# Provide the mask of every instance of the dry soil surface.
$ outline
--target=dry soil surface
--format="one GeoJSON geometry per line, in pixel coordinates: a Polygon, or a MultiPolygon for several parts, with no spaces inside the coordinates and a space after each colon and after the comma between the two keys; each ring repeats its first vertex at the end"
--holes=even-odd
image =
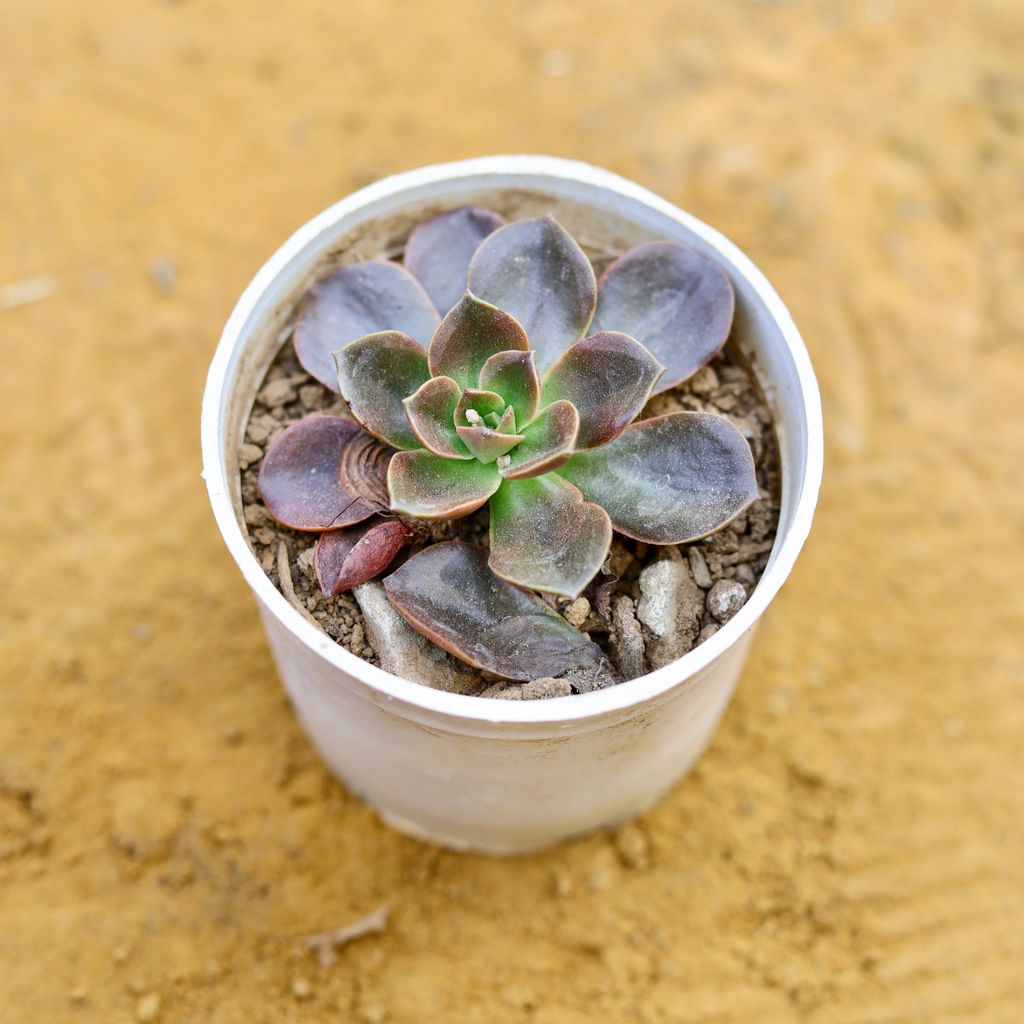
{"type": "Polygon", "coordinates": [[[5,1022],[205,1022],[210,1024],[556,1022],[900,1024],[1019,1022],[1024,1004],[1024,696],[1022,510],[1024,339],[1024,11],[1017,0],[816,2],[345,2],[46,0],[0,7],[0,338],[0,509],[0,1018],[5,1022]],[[579,156],[639,180],[726,231],[769,273],[802,326],[823,383],[828,471],[815,532],[796,573],[764,624],[738,696],[700,768],[656,810],[625,829],[512,863],[443,853],[390,832],[324,772],[295,723],[276,679],[248,593],[214,528],[199,477],[197,422],[203,374],[222,323],[247,279],[291,229],[346,192],[391,170],[500,150],[579,156]],[[307,935],[343,925],[384,904],[392,909],[384,931],[350,943],[326,969],[306,946],[307,935]]]}

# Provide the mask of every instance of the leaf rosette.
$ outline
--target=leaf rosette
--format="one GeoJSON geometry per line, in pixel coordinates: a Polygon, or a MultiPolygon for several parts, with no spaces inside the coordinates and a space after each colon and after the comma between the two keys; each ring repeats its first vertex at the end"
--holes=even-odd
{"type": "MultiPolygon", "coordinates": [[[[488,557],[461,558],[461,569],[488,577],[467,582],[467,590],[506,585],[575,598],[592,580],[606,559],[613,531],[652,544],[682,544],[713,533],[745,509],[758,495],[750,447],[724,416],[687,412],[637,420],[652,394],[682,383],[722,349],[731,328],[735,300],[729,279],[716,263],[687,246],[672,242],[649,242],[625,253],[597,280],[586,254],[551,216],[507,224],[493,212],[466,206],[421,223],[406,245],[405,266],[375,261],[344,268],[314,288],[300,313],[295,350],[310,373],[340,392],[359,427],[393,452],[386,473],[388,511],[404,519],[453,520],[489,505],[488,557]],[[328,359],[337,370],[328,380],[328,359]]],[[[301,443],[268,453],[261,484],[280,508],[310,505],[288,490],[319,472],[319,497],[306,529],[331,529],[361,521],[374,510],[366,492],[347,476],[324,484],[323,467],[347,431],[334,425],[316,448],[317,468],[309,473],[301,443]]],[[[416,593],[416,613],[406,617],[428,635],[450,636],[440,625],[451,607],[451,589],[431,620],[431,566],[441,561],[416,557],[406,562],[390,597],[401,612],[416,593]]],[[[389,561],[408,532],[393,531],[376,547],[389,561]]],[[[352,558],[344,538],[323,549],[337,552],[336,561],[352,558]]],[[[346,585],[351,568],[331,573],[332,588],[346,585]]]]}

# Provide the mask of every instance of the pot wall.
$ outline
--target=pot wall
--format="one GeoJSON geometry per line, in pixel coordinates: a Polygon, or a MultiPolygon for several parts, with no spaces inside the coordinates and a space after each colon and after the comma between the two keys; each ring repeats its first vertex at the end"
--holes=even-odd
{"type": "Polygon", "coordinates": [[[274,657],[300,719],[331,770],[396,828],[445,845],[497,853],[525,852],[598,827],[617,823],[649,807],[687,771],[706,746],[734,688],[757,620],[783,582],[808,531],[821,473],[821,419],[817,390],[804,347],[781,301],[749,260],[714,231],[639,187],[586,165],[540,157],[498,157],[429,168],[385,180],[344,200],[299,230],[256,276],[230,319],[211,368],[203,414],[204,470],[212,504],[226,542],[256,595],[274,657]],[[311,284],[340,264],[394,252],[414,224],[436,210],[478,201],[517,218],[550,211],[592,252],[610,254],[650,238],[676,238],[715,258],[731,276],[738,296],[734,338],[756,373],[775,413],[782,465],[783,495],[778,537],[765,572],[743,610],[711,639],[677,662],[638,680],[595,693],[544,701],[509,702],[442,693],[395,678],[348,653],[300,616],[271,584],[248,547],[242,516],[236,453],[256,390],[277,350],[294,305],[311,284]]]}

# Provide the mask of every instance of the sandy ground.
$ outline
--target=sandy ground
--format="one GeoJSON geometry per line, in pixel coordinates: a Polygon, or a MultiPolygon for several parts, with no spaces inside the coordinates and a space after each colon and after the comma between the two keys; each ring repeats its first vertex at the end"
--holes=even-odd
{"type": "Polygon", "coordinates": [[[1024,661],[1021,596],[1024,339],[1024,12],[1017,1],[773,3],[310,2],[8,0],[0,9],[0,397],[0,1018],[5,1022],[520,1022],[1017,1022],[1024,1011],[1024,661]],[[738,697],[698,772],[639,824],[516,863],[442,853],[392,833],[324,773],[288,711],[246,589],[216,534],[199,477],[198,409],[205,368],[226,315],[251,274],[295,226],[348,191],[385,173],[434,161],[505,150],[579,156],[639,180],[725,230],[770,274],[803,328],[825,390],[828,471],[816,530],[795,576],[765,622],[738,697]],[[324,971],[304,946],[304,937],[389,904],[388,930],[350,946],[324,971]]]}

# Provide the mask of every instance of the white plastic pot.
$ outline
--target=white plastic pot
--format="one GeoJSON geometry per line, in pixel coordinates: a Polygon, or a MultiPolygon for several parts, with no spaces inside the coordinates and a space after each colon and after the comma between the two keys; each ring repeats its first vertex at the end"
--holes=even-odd
{"type": "Polygon", "coordinates": [[[304,727],[332,771],[397,829],[454,848],[508,855],[536,849],[601,826],[612,826],[650,807],[685,774],[707,745],[736,684],[756,624],[788,575],[809,530],[822,472],[822,424],[818,389],[805,347],[783,303],[751,261],[716,231],[635,184],[589,165],[539,156],[500,156],[429,167],[383,180],[344,199],[299,229],[255,276],[230,317],[210,368],[202,415],[204,473],[214,513],[225,541],[256,597],[277,666],[304,727]],[[344,650],[299,614],[266,577],[246,540],[236,454],[256,392],[296,303],[312,283],[340,263],[396,252],[413,225],[435,211],[471,201],[521,217],[551,211],[582,244],[613,252],[653,238],[678,239],[718,260],[732,278],[738,299],[734,337],[759,377],[776,419],[782,466],[782,502],[778,536],[765,571],[745,607],[714,636],[678,661],[639,679],[590,694],[536,701],[485,699],[436,691],[386,673],[344,650]]]}

